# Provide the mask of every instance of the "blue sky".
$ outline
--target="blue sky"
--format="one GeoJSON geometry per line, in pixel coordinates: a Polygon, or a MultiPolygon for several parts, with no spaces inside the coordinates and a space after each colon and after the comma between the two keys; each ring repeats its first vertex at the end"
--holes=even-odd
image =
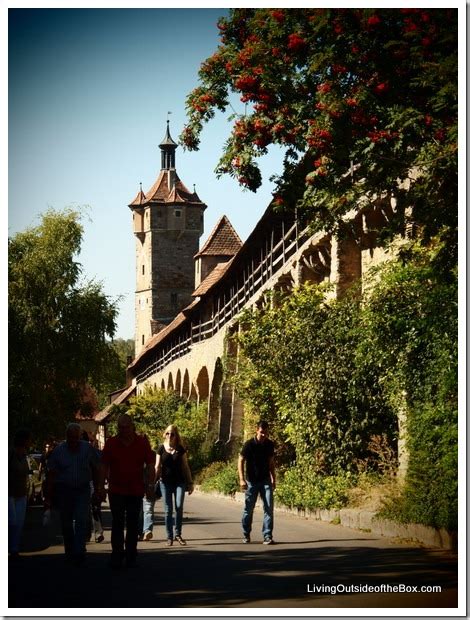
{"type": "MultiPolygon", "coordinates": [[[[69,206],[86,206],[83,247],[79,258],[85,278],[100,281],[106,294],[113,298],[122,296],[116,337],[134,338],[135,254],[129,205],[142,183],[144,192],[152,185],[160,169],[160,152],[158,145],[164,136],[168,110],[172,137],[177,139],[185,123],[185,101],[188,94],[197,84],[197,72],[201,63],[217,49],[218,41],[217,19],[229,9],[182,8],[118,9],[9,9],[8,91],[8,232],[9,236],[39,223],[39,216],[49,208],[61,210],[69,206]]],[[[220,114],[205,127],[199,152],[184,151],[180,145],[176,153],[176,167],[181,180],[190,188],[195,184],[199,196],[207,205],[203,242],[221,215],[226,214],[244,241],[271,200],[272,185],[269,175],[282,169],[282,153],[272,152],[261,163],[264,181],[262,188],[255,194],[244,191],[230,178],[217,179],[214,170],[231,127],[226,116],[220,114]]],[[[243,113],[243,104],[233,99],[235,112],[243,113]]]]}

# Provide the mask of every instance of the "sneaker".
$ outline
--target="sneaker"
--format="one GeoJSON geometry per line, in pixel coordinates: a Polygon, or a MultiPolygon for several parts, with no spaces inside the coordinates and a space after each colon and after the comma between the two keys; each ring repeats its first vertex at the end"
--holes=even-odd
{"type": "Polygon", "coordinates": [[[182,546],[186,546],[186,542],[180,535],[176,535],[175,538],[176,541],[182,546]]]}
{"type": "Polygon", "coordinates": [[[248,535],[244,535],[242,543],[247,544],[251,542],[250,536],[248,535]]]}
{"type": "Polygon", "coordinates": [[[152,539],[153,537],[153,533],[150,531],[146,531],[143,536],[143,540],[146,541],[148,541],[152,539]]]}
{"type": "Polygon", "coordinates": [[[104,541],[104,535],[102,534],[100,534],[95,540],[96,543],[100,543],[104,541]]]}
{"type": "Polygon", "coordinates": [[[172,546],[173,544],[173,540],[171,539],[167,539],[167,543],[166,541],[167,546],[172,546]]]}
{"type": "Polygon", "coordinates": [[[271,537],[265,537],[264,541],[263,542],[264,545],[269,545],[273,544],[274,541],[273,540],[271,537]]]}

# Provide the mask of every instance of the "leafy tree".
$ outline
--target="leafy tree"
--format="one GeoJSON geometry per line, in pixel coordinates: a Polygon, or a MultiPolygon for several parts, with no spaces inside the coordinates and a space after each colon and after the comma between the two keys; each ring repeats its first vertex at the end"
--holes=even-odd
{"type": "Polygon", "coordinates": [[[212,459],[212,446],[207,437],[207,403],[197,404],[191,401],[187,401],[174,392],[150,387],[142,393],[131,398],[128,404],[115,406],[113,413],[113,418],[108,427],[108,436],[117,433],[117,416],[121,413],[127,413],[133,418],[138,432],[146,435],[155,450],[162,442],[164,429],[171,424],[175,424],[178,428],[184,444],[188,451],[189,459],[192,471],[198,471],[212,459]]]}
{"type": "Polygon", "coordinates": [[[121,363],[126,368],[128,364],[128,358],[133,358],[135,353],[135,343],[134,339],[125,339],[119,338],[112,341],[112,345],[118,356],[121,363]]]}
{"type": "Polygon", "coordinates": [[[10,430],[23,426],[29,426],[38,438],[54,434],[62,435],[65,421],[70,421],[76,412],[88,413],[85,397],[89,382],[99,385],[105,379],[111,352],[105,338],[114,335],[117,312],[116,303],[107,297],[95,281],[81,281],[81,266],[75,259],[80,250],[83,232],[78,211],[68,209],[62,212],[48,211],[43,215],[39,226],[25,230],[9,239],[8,256],[9,278],[9,374],[10,430]]]}
{"type": "Polygon", "coordinates": [[[104,408],[108,403],[109,395],[112,392],[123,387],[126,382],[126,370],[129,357],[134,357],[135,344],[133,339],[124,339],[119,338],[108,342],[109,352],[108,364],[106,370],[106,374],[101,383],[96,389],[98,400],[98,405],[100,409],[104,408]]]}
{"type": "Polygon", "coordinates": [[[124,406],[123,410],[133,417],[134,422],[140,432],[147,435],[153,447],[158,446],[161,442],[164,429],[170,424],[174,423],[175,412],[183,402],[181,398],[174,392],[153,388],[148,388],[145,392],[130,399],[129,404],[124,406]]]}
{"type": "Polygon", "coordinates": [[[187,97],[188,123],[180,138],[188,149],[198,149],[203,124],[212,118],[217,110],[226,111],[233,92],[246,104],[244,113],[233,115],[233,128],[216,171],[234,176],[241,185],[256,192],[262,181],[257,161],[272,144],[285,148],[284,172],[277,178],[276,205],[301,208],[319,228],[334,229],[345,213],[379,197],[393,197],[396,201],[396,223],[403,219],[407,207],[412,208],[414,220],[422,224],[426,234],[433,235],[444,222],[455,229],[457,214],[457,9],[315,8],[290,9],[240,8],[231,10],[229,18],[219,20],[221,42],[216,52],[202,64],[199,73],[199,84],[187,97]]]}

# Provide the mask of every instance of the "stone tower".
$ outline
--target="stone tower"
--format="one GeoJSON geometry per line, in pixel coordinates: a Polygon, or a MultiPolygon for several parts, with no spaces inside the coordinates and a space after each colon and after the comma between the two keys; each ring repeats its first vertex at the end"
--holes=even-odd
{"type": "Polygon", "coordinates": [[[194,256],[199,250],[199,239],[203,232],[203,215],[206,205],[200,200],[195,191],[191,193],[181,181],[176,173],[175,156],[177,145],[171,137],[168,120],[166,133],[159,147],[161,151],[161,170],[154,184],[145,194],[141,189],[129,206],[133,214],[133,229],[136,240],[135,352],[137,356],[152,336],[173,320],[178,312],[192,301],[191,294],[194,289],[194,256]]]}

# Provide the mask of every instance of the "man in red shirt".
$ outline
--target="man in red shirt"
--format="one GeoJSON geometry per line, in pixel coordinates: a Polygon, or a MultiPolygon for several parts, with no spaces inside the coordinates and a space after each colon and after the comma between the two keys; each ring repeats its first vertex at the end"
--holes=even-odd
{"type": "Polygon", "coordinates": [[[108,493],[112,519],[111,543],[112,547],[111,566],[115,568],[121,568],[124,558],[128,567],[133,566],[136,562],[139,518],[142,505],[142,500],[144,495],[149,499],[153,498],[155,479],[155,455],[146,436],[136,435],[134,424],[129,414],[121,414],[118,419],[118,435],[110,438],[106,441],[102,454],[101,477],[98,492],[104,498],[104,482],[106,478],[109,484],[108,493]],[[147,465],[147,486],[144,485],[144,469],[147,465]],[[124,526],[127,530],[124,545],[124,526]]]}

